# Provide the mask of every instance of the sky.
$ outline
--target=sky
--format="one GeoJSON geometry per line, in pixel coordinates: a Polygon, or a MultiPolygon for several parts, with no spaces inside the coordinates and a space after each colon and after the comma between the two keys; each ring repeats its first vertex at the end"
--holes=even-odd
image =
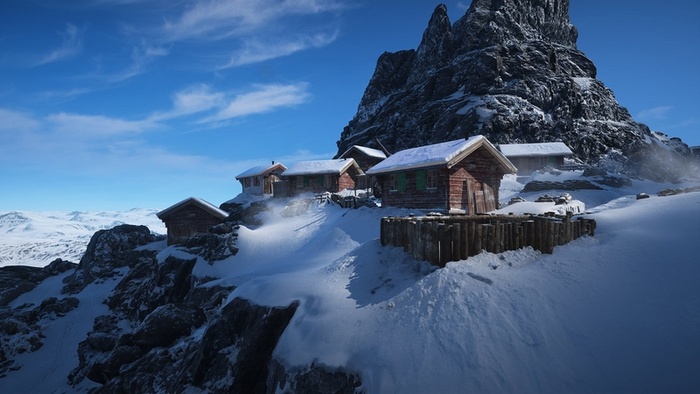
{"type": "MultiPolygon", "coordinates": [[[[133,208],[163,208],[195,195],[218,205],[236,196],[241,190],[235,176],[249,168],[275,161],[290,164],[299,160],[333,158],[341,131],[352,118],[382,52],[416,48],[438,1],[310,0],[207,1],[199,0],[63,0],[13,0],[0,2],[0,210],[125,210],[133,208]]],[[[578,47],[597,65],[598,77],[637,120],[691,145],[700,145],[700,116],[698,108],[700,49],[700,3],[684,1],[639,1],[571,0],[570,17],[579,32],[578,47]]],[[[452,23],[465,14],[470,1],[445,1],[452,23]]]]}

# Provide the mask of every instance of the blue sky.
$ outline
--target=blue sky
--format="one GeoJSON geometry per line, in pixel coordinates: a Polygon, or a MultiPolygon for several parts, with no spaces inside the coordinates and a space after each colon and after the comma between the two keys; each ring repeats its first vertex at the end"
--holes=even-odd
{"type": "MultiPolygon", "coordinates": [[[[341,131],[354,114],[381,52],[416,48],[437,2],[420,1],[328,0],[187,1],[183,0],[8,0],[0,5],[0,210],[123,210],[133,208],[164,208],[190,196],[201,197],[217,205],[241,192],[234,176],[250,167],[274,161],[285,162],[334,156],[341,131]]],[[[700,50],[700,3],[683,0],[653,1],[571,0],[570,15],[579,32],[578,47],[598,66],[598,78],[609,87],[636,120],[693,145],[700,145],[700,115],[698,106],[700,50]]],[[[452,23],[465,13],[469,0],[446,2],[452,23]]]]}

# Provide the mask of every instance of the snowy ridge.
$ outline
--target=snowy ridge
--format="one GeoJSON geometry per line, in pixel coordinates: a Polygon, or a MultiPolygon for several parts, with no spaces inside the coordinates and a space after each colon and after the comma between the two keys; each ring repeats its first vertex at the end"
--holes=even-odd
{"type": "Polygon", "coordinates": [[[134,209],[127,211],[97,212],[85,212],[75,211],[71,212],[49,211],[42,212],[26,211],[0,211],[0,266],[13,265],[22,265],[38,267],[43,267],[58,258],[75,262],[79,261],[92,235],[99,230],[111,228],[121,224],[131,224],[146,225],[154,233],[165,234],[166,230],[162,222],[155,216],[158,210],[154,209],[134,209]]]}
{"type": "MultiPolygon", "coordinates": [[[[558,247],[548,256],[529,248],[497,254],[485,253],[436,269],[411,257],[400,248],[380,246],[378,221],[382,216],[405,215],[412,211],[386,208],[345,210],[334,205],[313,203],[307,211],[292,217],[281,216],[290,199],[267,199],[269,209],[259,214],[263,225],[239,228],[238,255],[211,264],[179,247],[151,244],[161,265],[170,256],[197,260],[192,274],[215,279],[203,286],[237,286],[218,307],[219,311],[236,299],[247,299],[259,305],[285,306],[298,299],[299,306],[275,347],[272,357],[292,370],[314,364],[359,374],[364,393],[508,392],[699,392],[700,344],[700,298],[696,289],[700,274],[697,247],[690,241],[700,219],[700,191],[659,198],[656,192],[670,185],[635,180],[630,186],[600,190],[570,191],[574,198],[585,202],[589,216],[598,222],[595,237],[585,237],[558,247]],[[634,196],[644,190],[652,196],[638,201],[634,196]]],[[[77,365],[75,346],[83,340],[96,314],[109,313],[101,300],[120,278],[93,283],[81,295],[79,308],[46,323],[44,346],[35,352],[18,355],[15,360],[23,367],[0,378],[0,391],[85,392],[97,385],[86,379],[76,386],[67,386],[65,374],[77,365]]],[[[57,275],[11,303],[11,307],[60,295],[61,277],[57,275]]],[[[152,354],[166,353],[172,358],[182,357],[182,350],[196,345],[208,327],[204,326],[178,339],[170,348],[156,348],[152,354]]],[[[503,180],[503,200],[517,194],[531,201],[540,193],[517,193],[516,176],[503,180]]],[[[510,205],[501,213],[546,210],[550,205],[530,202],[510,205]]],[[[581,172],[537,174],[531,179],[542,181],[581,178],[581,172]]],[[[231,375],[210,384],[230,387],[231,375]]],[[[203,388],[189,386],[185,392],[200,392],[203,388]]],[[[7,221],[24,222],[23,218],[13,215],[7,221]]]]}

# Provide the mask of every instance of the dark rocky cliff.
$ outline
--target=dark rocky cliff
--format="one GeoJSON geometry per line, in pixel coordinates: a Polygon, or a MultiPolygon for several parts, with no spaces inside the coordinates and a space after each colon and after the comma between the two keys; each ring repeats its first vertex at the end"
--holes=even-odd
{"type": "Polygon", "coordinates": [[[620,170],[629,174],[659,180],[677,177],[677,168],[689,151],[683,143],[669,148],[644,125],[634,121],[627,110],[618,104],[612,91],[596,78],[596,66],[576,46],[578,32],[569,20],[569,0],[473,0],[466,14],[454,23],[450,23],[445,5],[437,5],[417,49],[382,54],[359,105],[357,114],[344,129],[338,142],[338,155],[354,144],[374,146],[376,137],[391,151],[482,134],[495,143],[516,143],[562,141],[569,145],[582,162],[590,164],[613,161],[620,170]]]}

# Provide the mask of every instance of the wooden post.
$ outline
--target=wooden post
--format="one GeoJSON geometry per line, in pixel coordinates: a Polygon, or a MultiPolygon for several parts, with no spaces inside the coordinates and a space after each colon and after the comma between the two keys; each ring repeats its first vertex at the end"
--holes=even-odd
{"type": "Polygon", "coordinates": [[[425,233],[426,238],[425,243],[425,251],[427,260],[430,264],[435,265],[439,265],[439,239],[437,235],[437,228],[438,224],[434,221],[430,221],[427,230],[425,233]]]}
{"type": "Polygon", "coordinates": [[[546,224],[546,243],[545,252],[543,253],[551,254],[553,253],[555,237],[555,223],[552,221],[547,221],[546,224]]]}
{"type": "Polygon", "coordinates": [[[438,230],[439,250],[440,248],[439,257],[439,266],[444,267],[446,263],[452,260],[452,243],[451,226],[443,223],[438,223],[438,230]]]}
{"type": "Polygon", "coordinates": [[[452,257],[453,261],[458,261],[466,258],[467,256],[462,253],[463,247],[463,240],[461,228],[461,223],[457,222],[451,225],[452,231],[451,229],[452,241],[452,257]]]}
{"type": "Polygon", "coordinates": [[[383,217],[380,222],[380,242],[382,246],[386,246],[388,244],[387,239],[387,227],[388,219],[387,217],[383,217]]]}

